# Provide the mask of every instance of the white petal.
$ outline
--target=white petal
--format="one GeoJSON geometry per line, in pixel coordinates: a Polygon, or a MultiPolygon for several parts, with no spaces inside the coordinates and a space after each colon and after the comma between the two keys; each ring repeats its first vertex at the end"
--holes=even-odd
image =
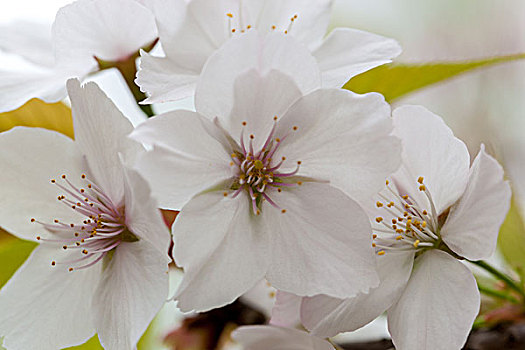
{"type": "Polygon", "coordinates": [[[171,236],[155,200],[151,196],[150,188],[146,180],[139,175],[135,170],[125,168],[125,209],[126,225],[129,230],[139,238],[149,242],[161,254],[167,255],[171,241],[171,236]]]}
{"type": "Polygon", "coordinates": [[[480,297],[475,278],[467,267],[445,252],[434,250],[426,252],[417,259],[410,279],[404,292],[399,300],[388,312],[389,329],[395,346],[399,349],[414,350],[426,349],[445,350],[459,349],[464,345],[480,306],[480,297]]]}
{"type": "Polygon", "coordinates": [[[124,155],[124,159],[130,162],[143,150],[141,145],[127,138],[127,136],[133,129],[131,122],[122,114],[114,104],[95,83],[88,83],[81,87],[79,81],[71,79],[67,84],[69,95],[71,100],[75,133],[75,140],[81,151],[86,157],[92,175],[97,186],[101,187],[108,196],[113,200],[115,205],[119,205],[124,195],[124,187],[123,172],[120,153],[124,155]]]}
{"type": "Polygon", "coordinates": [[[147,153],[137,162],[137,169],[151,184],[154,197],[158,198],[161,207],[178,210],[193,196],[202,191],[227,179],[232,176],[231,157],[231,150],[224,135],[212,122],[194,112],[181,110],[167,113],[151,119],[137,127],[131,137],[144,143],[155,145],[153,151],[147,153]]]}
{"type": "Polygon", "coordinates": [[[262,209],[262,215],[267,224],[271,239],[271,250],[272,258],[267,280],[277,289],[303,296],[310,296],[321,294],[342,298],[353,296],[360,292],[365,292],[378,285],[379,281],[376,271],[375,259],[371,244],[371,230],[368,218],[359,205],[339,190],[327,184],[307,182],[294,188],[270,194],[271,199],[285,211],[285,213],[267,204],[262,209]]]}
{"type": "Polygon", "coordinates": [[[140,48],[149,44],[156,38],[157,34],[153,13],[134,0],[77,0],[77,1],[60,9],[57,13],[53,27],[53,36],[57,61],[57,65],[91,67],[96,67],[97,63],[93,57],[108,61],[117,61],[125,58],[137,52],[140,48]]]}
{"type": "Polygon", "coordinates": [[[51,266],[51,261],[58,258],[68,260],[72,253],[63,251],[58,247],[40,245],[3,288],[0,292],[0,335],[5,336],[3,346],[10,350],[25,350],[29,349],[54,350],[85,343],[96,331],[91,321],[91,299],[98,281],[100,272],[100,265],[83,270],[68,272],[66,265],[51,266]]]}
{"type": "Polygon", "coordinates": [[[275,30],[281,32],[288,31],[288,35],[292,36],[311,49],[319,46],[327,31],[332,9],[333,0],[268,0],[264,1],[254,0],[243,1],[251,17],[257,20],[252,23],[246,23],[246,25],[250,24],[261,32],[272,31],[272,26],[276,26],[275,30]],[[290,30],[291,18],[297,15],[290,30]]]}
{"type": "Polygon", "coordinates": [[[102,273],[102,278],[93,298],[94,320],[100,340],[105,349],[120,350],[134,349],[138,341],[154,317],[163,305],[168,297],[168,260],[145,240],[131,243],[121,243],[115,252],[102,273]]]}
{"type": "Polygon", "coordinates": [[[303,298],[294,294],[281,291],[277,291],[276,296],[275,304],[272,310],[271,315],[270,324],[276,326],[293,328],[301,323],[300,319],[300,315],[301,303],[303,298]]]}
{"type": "Polygon", "coordinates": [[[272,70],[277,70],[293,78],[298,88],[303,94],[312,91],[320,86],[320,74],[316,61],[306,48],[291,37],[276,33],[261,36],[253,30],[246,34],[228,41],[210,57],[204,68],[196,89],[195,102],[196,108],[199,113],[210,118],[229,115],[234,105],[234,83],[239,74],[255,68],[262,76],[272,70]]]}
{"type": "Polygon", "coordinates": [[[45,68],[36,68],[23,71],[9,71],[0,70],[0,113],[13,110],[23,105],[32,98],[38,98],[46,102],[51,103],[57,102],[66,97],[65,84],[68,78],[74,76],[82,76],[88,72],[78,71],[74,72],[45,68]]]}
{"type": "Polygon", "coordinates": [[[262,77],[258,71],[253,69],[237,77],[235,82],[234,99],[234,104],[230,116],[218,116],[222,126],[231,133],[232,137],[238,140],[242,129],[244,129],[245,144],[248,144],[248,135],[252,134],[256,137],[253,140],[253,146],[256,151],[260,150],[264,144],[275,122],[274,117],[279,117],[283,116],[289,107],[302,95],[292,78],[276,70],[272,70],[262,77]],[[243,122],[247,123],[246,127],[243,127],[243,122]]]}
{"type": "Polygon", "coordinates": [[[440,117],[420,106],[403,106],[393,111],[394,134],[403,140],[403,165],[393,177],[402,192],[406,192],[428,211],[428,200],[418,189],[417,181],[420,176],[424,176],[424,184],[431,193],[438,215],[457,201],[464,191],[467,185],[470,160],[468,151],[464,143],[455,137],[452,132],[440,117]]]}
{"type": "Polygon", "coordinates": [[[341,300],[322,295],[303,299],[301,310],[301,320],[306,328],[318,336],[331,337],[341,332],[354,331],[374,320],[395,303],[403,291],[410,276],[414,260],[414,252],[389,252],[383,256],[377,256],[380,285],[368,294],[360,294],[354,298],[341,300]]]}
{"type": "Polygon", "coordinates": [[[184,268],[185,275],[177,294],[178,306],[184,311],[194,310],[204,311],[230,303],[261,280],[267,270],[270,258],[268,250],[268,240],[267,233],[261,229],[261,217],[252,215],[249,198],[243,194],[236,198],[224,197],[223,192],[209,192],[193,198],[182,210],[174,223],[173,230],[175,243],[174,256],[178,265],[184,268]]]}
{"type": "Polygon", "coordinates": [[[471,167],[467,188],[457,204],[452,207],[446,222],[441,231],[441,235],[444,241],[455,253],[472,260],[488,259],[495,251],[499,229],[505,218],[510,206],[511,190],[508,182],[504,181],[502,168],[496,160],[486,153],[483,144],[471,167]]]}
{"type": "Polygon", "coordinates": [[[59,183],[61,174],[66,174],[72,183],[78,182],[84,169],[82,156],[71,139],[57,132],[35,128],[18,127],[0,134],[0,162],[3,166],[0,172],[0,180],[3,185],[0,188],[0,223],[4,229],[24,239],[35,240],[36,236],[41,235],[46,231],[37,223],[31,223],[29,219],[34,218],[42,222],[52,224],[55,218],[67,223],[83,221],[85,217],[73,210],[69,206],[57,200],[58,196],[65,193],[49,181],[56,178],[59,183]]]}
{"type": "Polygon", "coordinates": [[[0,26],[0,49],[10,53],[19,55],[31,62],[37,65],[51,68],[54,64],[53,46],[51,40],[51,28],[49,25],[37,22],[31,22],[22,20],[18,20],[11,23],[0,26]]]}
{"type": "Polygon", "coordinates": [[[381,95],[375,93],[362,95],[358,95],[346,90],[334,89],[320,89],[298,100],[289,110],[279,123],[278,134],[283,135],[289,134],[273,158],[278,159],[282,156],[287,157],[284,167],[295,168],[297,161],[301,161],[300,174],[318,179],[329,180],[332,185],[340,188],[361,204],[369,201],[383,187],[386,176],[396,170],[400,162],[400,143],[397,138],[390,136],[392,129],[389,106],[381,95]],[[297,131],[292,129],[297,125],[297,131]]]}
{"type": "Polygon", "coordinates": [[[306,332],[294,329],[271,326],[264,326],[245,326],[237,328],[232,334],[233,339],[240,343],[245,350],[279,350],[283,349],[290,350],[334,350],[334,347],[327,341],[311,335],[306,332]]]}
{"type": "Polygon", "coordinates": [[[326,88],[338,88],[342,86],[352,77],[380,65],[391,62],[391,59],[397,56],[401,53],[401,48],[395,40],[387,38],[367,32],[348,28],[336,28],[331,32],[318,49],[313,52],[314,57],[317,59],[322,73],[322,86],[326,88]]]}
{"type": "Polygon", "coordinates": [[[135,81],[142,91],[147,93],[149,97],[142,102],[146,103],[159,103],[181,99],[193,95],[195,87],[200,71],[196,72],[182,68],[176,62],[169,58],[152,56],[142,51],[141,54],[140,69],[137,74],[137,78],[135,81]]]}

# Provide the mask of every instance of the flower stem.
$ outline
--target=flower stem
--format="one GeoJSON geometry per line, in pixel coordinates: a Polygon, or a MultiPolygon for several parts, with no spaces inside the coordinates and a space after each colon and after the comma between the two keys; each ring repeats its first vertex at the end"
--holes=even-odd
{"type": "Polygon", "coordinates": [[[480,292],[486,295],[505,300],[509,301],[515,304],[519,304],[519,301],[515,298],[503,292],[490,288],[489,288],[478,283],[478,288],[480,292]]]}
{"type": "Polygon", "coordinates": [[[484,261],[473,261],[467,260],[471,263],[474,264],[488,272],[498,279],[502,281],[510,288],[517,292],[523,297],[525,297],[525,293],[522,287],[508,275],[498,270],[494,267],[484,261]]]}

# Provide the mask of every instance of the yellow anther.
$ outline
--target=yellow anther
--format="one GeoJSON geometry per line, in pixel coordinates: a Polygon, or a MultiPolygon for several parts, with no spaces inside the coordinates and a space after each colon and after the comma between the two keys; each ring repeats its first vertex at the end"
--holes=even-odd
{"type": "Polygon", "coordinates": [[[73,268],[70,268],[68,269],[70,273],[71,272],[73,271],[73,268]]]}
{"type": "Polygon", "coordinates": [[[66,179],[66,175],[62,175],[62,177],[61,175],[62,179],[66,179]]]}
{"type": "Polygon", "coordinates": [[[260,160],[255,160],[254,165],[255,169],[260,170],[264,168],[264,165],[262,161],[260,160]]]}
{"type": "Polygon", "coordinates": [[[407,195],[405,195],[401,197],[405,200],[408,200],[409,196],[407,195]]]}
{"type": "Polygon", "coordinates": [[[49,180],[52,182],[50,183],[54,183],[57,181],[54,179],[49,180]]]}
{"type": "Polygon", "coordinates": [[[227,197],[228,195],[227,191],[226,193],[225,191],[223,194],[224,197],[227,197]]]}
{"type": "Polygon", "coordinates": [[[396,237],[396,240],[401,240],[404,238],[402,237],[404,236],[400,235],[396,237]]]}
{"type": "Polygon", "coordinates": [[[376,205],[378,208],[380,207],[383,207],[383,203],[382,203],[379,201],[378,202],[377,200],[376,205]]]}
{"type": "Polygon", "coordinates": [[[429,213],[425,210],[423,210],[422,214],[425,215],[427,215],[429,213]]]}
{"type": "Polygon", "coordinates": [[[297,183],[300,187],[302,185],[302,181],[298,181],[297,183]]]}
{"type": "Polygon", "coordinates": [[[406,204],[404,205],[405,209],[410,209],[410,205],[408,204],[406,204]]]}
{"type": "Polygon", "coordinates": [[[270,292],[269,293],[269,297],[271,298],[275,298],[276,294],[276,292],[272,291],[270,292]]]}
{"type": "Polygon", "coordinates": [[[280,138],[276,138],[275,141],[278,143],[281,141],[280,138]]]}
{"type": "Polygon", "coordinates": [[[386,180],[385,182],[388,187],[389,184],[389,180],[386,180]]]}
{"type": "Polygon", "coordinates": [[[376,247],[376,243],[372,243],[372,247],[376,248],[374,247],[376,247]]]}
{"type": "Polygon", "coordinates": [[[30,221],[33,222],[37,221],[33,218],[32,217],[30,221]]]}
{"type": "Polygon", "coordinates": [[[279,120],[278,119],[277,115],[275,115],[273,119],[275,121],[279,120]]]}
{"type": "Polygon", "coordinates": [[[387,208],[388,206],[389,208],[395,205],[394,202],[391,202],[387,204],[387,208]]]}
{"type": "Polygon", "coordinates": [[[244,120],[242,123],[243,126],[246,126],[247,124],[246,120],[245,122],[244,120]]]}
{"type": "Polygon", "coordinates": [[[419,182],[417,183],[423,184],[424,178],[421,176],[420,176],[417,181],[419,182]]]}
{"type": "Polygon", "coordinates": [[[298,128],[297,126],[293,126],[293,130],[295,131],[299,129],[298,128]]]}
{"type": "Polygon", "coordinates": [[[230,31],[233,33],[237,32],[236,31],[236,29],[235,28],[230,31]]]}
{"type": "Polygon", "coordinates": [[[392,227],[392,229],[395,229],[393,230],[397,229],[397,225],[393,224],[392,227]]]}
{"type": "Polygon", "coordinates": [[[380,250],[382,251],[377,252],[377,256],[378,255],[380,256],[385,255],[385,251],[384,250],[380,250]]]}
{"type": "Polygon", "coordinates": [[[56,264],[55,260],[54,262],[53,260],[51,263],[52,266],[55,266],[56,264]]]}
{"type": "Polygon", "coordinates": [[[251,133],[249,137],[251,138],[249,139],[254,139],[254,135],[252,134],[251,133]]]}
{"type": "Polygon", "coordinates": [[[377,237],[377,234],[373,234],[372,237],[374,239],[378,238],[377,237]]]}
{"type": "Polygon", "coordinates": [[[396,233],[402,233],[405,231],[402,229],[398,228],[397,230],[396,228],[396,233]]]}
{"type": "Polygon", "coordinates": [[[392,218],[392,224],[396,224],[397,222],[398,221],[394,218],[393,220],[392,218]]]}
{"type": "Polygon", "coordinates": [[[82,179],[85,179],[86,177],[85,173],[84,175],[83,173],[81,176],[82,179]]]}
{"type": "Polygon", "coordinates": [[[281,190],[283,189],[279,188],[277,190],[279,193],[283,191],[281,190]]]}
{"type": "Polygon", "coordinates": [[[376,217],[376,219],[375,219],[377,223],[381,223],[383,220],[383,218],[381,217],[376,217]]]}
{"type": "Polygon", "coordinates": [[[276,29],[276,26],[274,25],[272,25],[271,29],[274,30],[276,29]]]}
{"type": "Polygon", "coordinates": [[[233,14],[232,13],[228,13],[226,14],[229,18],[233,18],[233,14]]]}
{"type": "Polygon", "coordinates": [[[251,25],[247,25],[247,29],[251,29],[253,27],[251,25]]]}
{"type": "Polygon", "coordinates": [[[426,189],[425,185],[420,185],[419,188],[420,191],[425,191],[426,189]]]}
{"type": "Polygon", "coordinates": [[[427,224],[426,220],[425,222],[424,220],[421,224],[422,227],[425,228],[426,228],[427,224]]]}
{"type": "Polygon", "coordinates": [[[283,209],[282,208],[281,213],[285,214],[283,213],[286,213],[286,209],[283,209]]]}
{"type": "Polygon", "coordinates": [[[420,242],[420,240],[416,240],[413,244],[414,247],[417,248],[420,242]]]}
{"type": "Polygon", "coordinates": [[[37,240],[41,240],[41,237],[39,236],[36,237],[37,240]]]}

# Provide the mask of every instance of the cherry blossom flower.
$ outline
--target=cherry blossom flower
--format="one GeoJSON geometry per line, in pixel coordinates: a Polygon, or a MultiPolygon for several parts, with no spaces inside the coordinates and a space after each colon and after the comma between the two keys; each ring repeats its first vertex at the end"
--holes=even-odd
{"type": "Polygon", "coordinates": [[[67,86],[72,103],[75,135],[75,141],[58,133],[42,129],[18,127],[0,135],[2,171],[0,177],[4,185],[0,189],[0,225],[9,232],[23,239],[33,240],[41,243],[0,292],[0,335],[5,337],[3,346],[10,350],[34,349],[51,350],[81,344],[97,333],[105,349],[131,350],[168,297],[168,254],[170,236],[145,180],[128,166],[143,150],[142,146],[125,137],[133,128],[131,124],[93,82],[81,87],[78,80],[70,80],[67,86]]]}
{"type": "Polygon", "coordinates": [[[78,0],[58,10],[52,29],[52,36],[47,45],[42,45],[42,37],[46,37],[41,32],[25,30],[15,23],[12,28],[4,28],[11,34],[0,44],[1,48],[27,59],[32,65],[21,70],[0,70],[0,112],[16,109],[32,98],[38,98],[48,102],[56,102],[66,97],[66,81],[72,77],[83,78],[99,69],[97,59],[114,62],[124,60],[137,53],[139,49],[151,45],[157,37],[157,33],[154,16],[149,10],[135,0],[78,0]]]}
{"type": "MultiPolygon", "coordinates": [[[[394,111],[394,134],[401,138],[404,146],[402,166],[390,179],[375,203],[373,233],[381,282],[379,286],[368,294],[361,294],[354,298],[342,300],[321,296],[303,299],[300,308],[302,323],[316,335],[332,336],[340,332],[355,330],[370,322],[388,309],[389,329],[396,349],[460,349],[465,342],[479,309],[480,298],[474,275],[458,259],[480,260],[489,258],[495,251],[498,232],[509,208],[511,192],[508,184],[503,178],[503,171],[498,162],[486,153],[483,146],[469,168],[470,160],[468,151],[463,142],[456,138],[441,118],[419,106],[405,106],[394,111]]],[[[286,307],[280,305],[277,309],[277,320],[283,317],[286,307]]],[[[291,301],[284,299],[292,308],[297,304],[295,299],[291,301]]]]}
{"type": "Polygon", "coordinates": [[[306,350],[334,350],[334,347],[327,341],[312,335],[306,332],[294,329],[272,326],[244,326],[236,329],[232,334],[233,339],[243,346],[241,347],[246,350],[274,350],[283,349],[306,350]]]}
{"type": "Polygon", "coordinates": [[[311,51],[319,65],[322,73],[322,86],[327,88],[340,87],[352,77],[367,70],[389,62],[402,51],[396,41],[374,34],[350,28],[337,28],[325,37],[329,23],[333,0],[181,0],[180,0],[144,0],[145,5],[150,7],[155,14],[161,43],[166,57],[156,57],[142,52],[141,68],[135,81],[150,97],[144,102],[155,103],[178,99],[192,95],[201,72],[208,58],[224,43],[232,37],[241,36],[245,33],[251,31],[284,33],[295,38],[311,51]]]}
{"type": "Polygon", "coordinates": [[[378,283],[371,247],[370,222],[356,200],[371,200],[381,187],[387,175],[399,166],[400,143],[391,134],[390,108],[380,94],[358,95],[342,89],[319,89],[303,95],[318,83],[319,72],[315,60],[305,48],[283,35],[262,36],[254,32],[230,41],[209,60],[196,93],[197,112],[175,111],[154,118],[140,125],[130,136],[154,147],[137,162],[137,170],[151,181],[152,190],[158,197],[162,208],[181,210],[172,228],[175,236],[174,256],[178,265],[184,268],[185,274],[176,296],[181,310],[208,310],[231,302],[265,278],[276,288],[302,295],[324,294],[342,297],[366,291],[378,283]]]}

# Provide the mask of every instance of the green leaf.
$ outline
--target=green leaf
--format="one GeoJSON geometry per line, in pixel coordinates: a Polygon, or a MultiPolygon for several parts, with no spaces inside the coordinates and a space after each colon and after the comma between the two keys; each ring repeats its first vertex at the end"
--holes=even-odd
{"type": "Polygon", "coordinates": [[[0,246],[0,287],[4,285],[24,261],[25,261],[37,244],[33,242],[21,240],[16,238],[9,237],[2,240],[0,246]]]}
{"type": "Polygon", "coordinates": [[[436,83],[441,82],[472,70],[493,65],[525,58],[525,53],[520,54],[470,61],[439,62],[424,64],[408,64],[394,63],[381,66],[356,76],[347,83],[343,88],[359,93],[378,92],[384,95],[387,101],[391,102],[399,98],[436,83]]]}
{"type": "Polygon", "coordinates": [[[8,130],[16,126],[41,127],[51,130],[55,130],[73,138],[73,126],[71,109],[62,103],[57,103],[49,104],[37,99],[32,99],[18,109],[10,112],[0,113],[0,132],[8,130]]]}
{"type": "Polygon", "coordinates": [[[513,200],[508,214],[500,230],[498,240],[498,247],[504,258],[507,263],[514,268],[522,269],[525,268],[525,226],[521,214],[520,209],[515,200],[513,200]]]}

